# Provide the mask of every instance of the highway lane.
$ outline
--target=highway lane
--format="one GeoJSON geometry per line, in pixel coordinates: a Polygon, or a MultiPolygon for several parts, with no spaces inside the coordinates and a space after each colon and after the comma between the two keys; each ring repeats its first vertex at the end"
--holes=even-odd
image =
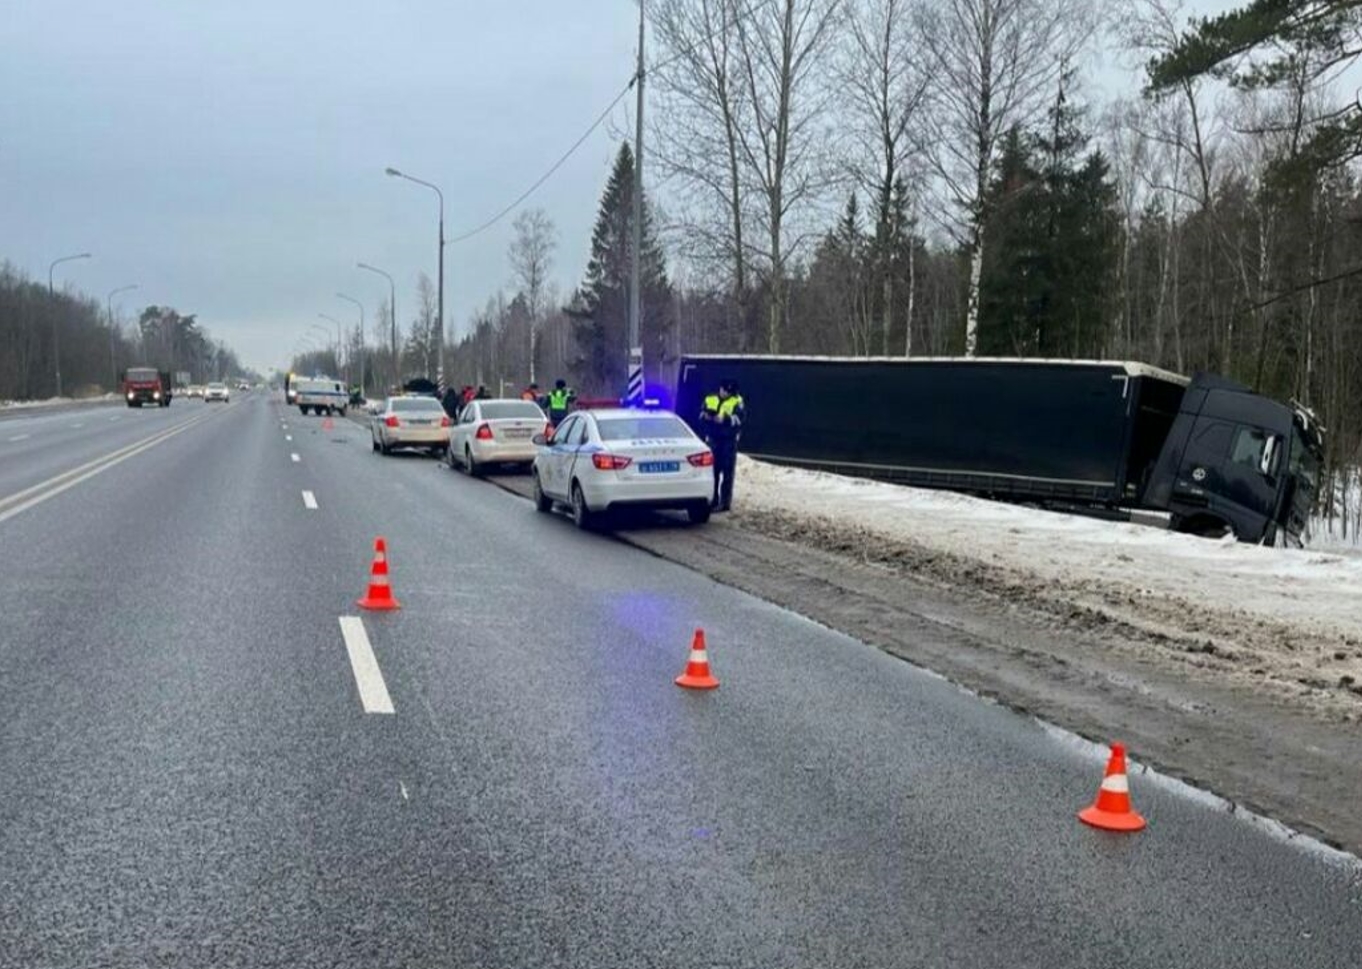
{"type": "Polygon", "coordinates": [[[1358,869],[1282,841],[1205,803],[1136,775],[1136,798],[1152,829],[1127,840],[1090,831],[1072,817],[1094,794],[1102,763],[1089,751],[852,640],[610,540],[534,514],[528,503],[421,459],[372,456],[364,430],[339,420],[332,429],[258,398],[172,440],[0,526],[6,557],[6,587],[15,605],[0,616],[0,674],[9,703],[0,738],[0,852],[0,933],[0,965],[689,966],[1354,966],[1362,944],[1362,892],[1358,869]],[[388,537],[401,612],[362,618],[394,705],[393,715],[363,714],[337,623],[361,592],[374,534],[388,537]],[[694,625],[706,626],[722,688],[704,696],[674,688],[694,625]],[[183,486],[155,497],[132,487],[136,476],[194,467],[183,486]],[[193,567],[167,573],[138,558],[169,545],[193,553],[193,567]]]}
{"type": "Polygon", "coordinates": [[[0,422],[0,499],[190,419],[205,414],[203,402],[176,401],[168,408],[134,408],[107,406],[91,406],[53,413],[41,412],[0,422]]]}

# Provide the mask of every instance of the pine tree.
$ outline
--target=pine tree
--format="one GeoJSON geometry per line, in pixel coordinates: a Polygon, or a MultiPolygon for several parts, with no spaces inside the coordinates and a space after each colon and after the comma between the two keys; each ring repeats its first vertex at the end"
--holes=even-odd
{"type": "Polygon", "coordinates": [[[1116,192],[1106,159],[1097,151],[1084,154],[1088,138],[1078,127],[1079,114],[1059,97],[1050,114],[1048,130],[1032,136],[1013,129],[1004,140],[990,193],[995,216],[990,226],[981,291],[980,351],[988,354],[1066,357],[1101,356],[1106,349],[1119,242],[1116,192]]]}
{"type": "MultiPolygon", "coordinates": [[[[633,154],[628,142],[622,143],[604,192],[592,239],[591,254],[585,277],[566,310],[572,321],[578,353],[574,369],[583,394],[623,395],[627,376],[628,310],[632,212],[633,154]]],[[[672,324],[673,300],[662,251],[655,238],[646,194],[643,200],[643,222],[641,263],[642,303],[641,337],[649,379],[656,379],[664,358],[667,336],[672,324]]]]}

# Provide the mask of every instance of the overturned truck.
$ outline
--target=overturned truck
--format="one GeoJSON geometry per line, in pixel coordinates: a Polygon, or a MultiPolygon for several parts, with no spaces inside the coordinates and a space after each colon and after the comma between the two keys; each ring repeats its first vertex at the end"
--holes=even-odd
{"type": "Polygon", "coordinates": [[[1204,374],[1189,378],[1140,363],[1020,359],[891,358],[835,358],[715,355],[683,357],[679,371],[678,412],[693,420],[704,397],[723,379],[736,379],[749,406],[741,451],[762,460],[927,487],[948,489],[1060,510],[1158,525],[1205,536],[1232,535],[1245,542],[1299,541],[1317,494],[1323,434],[1307,408],[1275,402],[1225,378],[1204,374]]]}

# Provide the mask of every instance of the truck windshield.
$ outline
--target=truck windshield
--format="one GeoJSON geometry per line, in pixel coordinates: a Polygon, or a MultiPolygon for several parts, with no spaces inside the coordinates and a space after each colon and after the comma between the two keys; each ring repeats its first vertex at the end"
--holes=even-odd
{"type": "Polygon", "coordinates": [[[131,382],[149,382],[158,380],[159,375],[158,371],[152,368],[130,368],[126,374],[126,379],[131,382]]]}

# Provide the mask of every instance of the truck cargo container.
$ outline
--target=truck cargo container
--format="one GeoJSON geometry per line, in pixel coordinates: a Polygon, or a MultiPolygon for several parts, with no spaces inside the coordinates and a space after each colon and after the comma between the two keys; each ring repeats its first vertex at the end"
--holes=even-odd
{"type": "Polygon", "coordinates": [[[681,358],[677,411],[695,423],[704,396],[726,378],[736,380],[749,407],[740,447],[749,456],[772,462],[961,492],[1067,511],[1137,521],[1208,536],[1231,534],[1248,542],[1299,541],[1316,498],[1323,434],[1308,409],[1273,401],[1225,378],[1204,374],[1190,378],[1140,363],[1025,359],[841,358],[717,355],[681,358]]]}

